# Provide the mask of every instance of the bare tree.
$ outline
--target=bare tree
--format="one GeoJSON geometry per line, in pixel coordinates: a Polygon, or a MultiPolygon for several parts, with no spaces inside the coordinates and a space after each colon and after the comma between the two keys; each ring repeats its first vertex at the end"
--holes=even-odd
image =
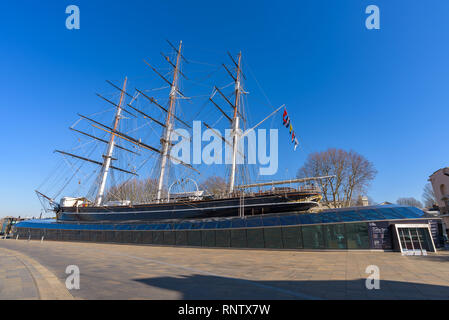
{"type": "Polygon", "coordinates": [[[218,194],[226,192],[227,188],[227,184],[225,180],[223,178],[216,176],[211,176],[201,183],[200,188],[201,189],[211,194],[218,194]]]}
{"type": "Polygon", "coordinates": [[[424,207],[423,206],[421,202],[412,197],[402,197],[404,198],[400,198],[396,201],[398,205],[412,206],[420,208],[424,207]]]}
{"type": "Polygon", "coordinates": [[[437,204],[437,203],[434,191],[432,185],[429,183],[427,183],[424,188],[422,197],[424,204],[424,206],[428,208],[432,207],[437,204]]]}
{"type": "Polygon", "coordinates": [[[299,170],[297,176],[301,178],[319,176],[336,176],[318,181],[318,185],[322,188],[324,203],[330,207],[345,207],[350,206],[359,195],[365,194],[372,180],[376,177],[377,171],[372,163],[363,156],[353,151],[347,151],[340,149],[331,148],[325,151],[313,153],[309,155],[304,164],[299,170]]]}
{"type": "Polygon", "coordinates": [[[132,179],[112,187],[108,189],[106,196],[106,201],[125,200],[129,200],[135,203],[145,203],[154,200],[157,190],[157,179],[148,178],[144,180],[132,179]]]}

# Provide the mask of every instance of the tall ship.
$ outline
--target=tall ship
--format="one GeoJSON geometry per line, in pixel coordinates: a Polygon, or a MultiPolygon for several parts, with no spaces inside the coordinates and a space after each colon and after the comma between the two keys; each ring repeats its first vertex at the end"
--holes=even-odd
{"type": "Polygon", "coordinates": [[[58,222],[145,221],[180,219],[195,219],[255,215],[286,212],[305,212],[319,205],[322,193],[313,181],[329,177],[313,177],[276,181],[251,180],[249,165],[242,147],[246,133],[253,131],[284,107],[280,107],[249,129],[244,100],[247,94],[242,84],[246,77],[243,71],[241,52],[235,57],[228,53],[231,66],[221,65],[223,73],[232,81],[221,87],[213,86],[212,94],[202,97],[208,116],[218,118],[223,128],[229,130],[230,135],[222,135],[214,126],[201,121],[201,125],[215,136],[209,137],[222,143],[229,152],[229,162],[225,165],[215,163],[202,165],[207,167],[204,174],[193,162],[177,156],[175,138],[185,140],[188,146],[196,141],[187,133],[194,130],[188,120],[197,112],[192,98],[185,95],[181,83],[188,78],[182,68],[183,64],[192,63],[184,57],[182,41],[176,47],[168,41],[172,52],[168,55],[161,53],[169,69],[160,70],[144,60],[151,71],[164,86],[146,90],[135,88],[131,91],[127,77],[120,86],[112,81],[107,81],[114,92],[110,98],[97,94],[110,109],[92,114],[78,114],[79,118],[70,128],[77,136],[77,145],[70,150],[55,150],[62,158],[62,165],[67,173],[65,177],[52,173],[45,182],[58,190],[49,193],[39,189],[35,191],[46,210],[55,212],[58,222]],[[62,195],[70,185],[74,191],[71,196],[62,195]],[[189,112],[182,113],[181,104],[187,104],[189,112]],[[199,182],[207,176],[206,183],[199,182]]]}

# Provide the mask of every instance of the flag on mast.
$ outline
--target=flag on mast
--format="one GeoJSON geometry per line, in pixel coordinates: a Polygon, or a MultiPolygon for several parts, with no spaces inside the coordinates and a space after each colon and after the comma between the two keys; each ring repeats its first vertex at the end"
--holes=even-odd
{"type": "Polygon", "coordinates": [[[283,118],[283,124],[288,130],[289,128],[289,133],[291,136],[292,143],[294,143],[294,150],[296,151],[297,146],[298,148],[299,143],[298,139],[296,137],[294,129],[287,111],[285,107],[284,109],[283,118]]]}
{"type": "Polygon", "coordinates": [[[294,150],[295,152],[299,144],[299,140],[298,142],[297,138],[295,138],[295,143],[294,150]]]}

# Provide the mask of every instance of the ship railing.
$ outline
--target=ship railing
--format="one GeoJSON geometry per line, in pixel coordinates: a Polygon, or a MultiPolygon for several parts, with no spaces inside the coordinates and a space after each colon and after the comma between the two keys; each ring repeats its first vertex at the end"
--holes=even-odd
{"type": "Polygon", "coordinates": [[[262,190],[256,191],[237,191],[231,194],[227,193],[216,193],[212,195],[215,199],[221,199],[228,198],[231,196],[236,197],[240,197],[244,196],[244,197],[260,195],[264,195],[283,194],[290,192],[300,192],[317,193],[321,193],[321,189],[316,186],[302,186],[297,188],[275,189],[262,190]]]}
{"type": "MultiPolygon", "coordinates": [[[[291,187],[281,188],[272,188],[264,190],[252,191],[247,191],[240,190],[230,194],[226,192],[209,194],[205,193],[203,197],[176,197],[168,199],[168,198],[163,199],[159,202],[164,203],[175,203],[191,201],[206,199],[210,197],[214,199],[224,199],[232,197],[249,197],[259,195],[272,195],[276,194],[280,195],[285,194],[289,192],[298,192],[317,193],[321,193],[321,189],[315,185],[305,185],[295,188],[291,187]]],[[[142,201],[132,201],[132,205],[140,205],[145,204],[152,203],[156,202],[156,199],[142,201]]]]}

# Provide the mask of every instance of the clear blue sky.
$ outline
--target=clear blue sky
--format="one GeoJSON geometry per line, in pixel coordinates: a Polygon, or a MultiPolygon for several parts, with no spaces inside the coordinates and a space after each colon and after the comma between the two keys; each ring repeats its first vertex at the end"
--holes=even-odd
{"type": "MultiPolygon", "coordinates": [[[[106,79],[122,79],[126,74],[130,77],[151,76],[141,59],[160,60],[159,52],[167,49],[165,39],[184,41],[186,54],[190,59],[218,64],[227,60],[225,52],[242,50],[245,58],[273,105],[287,105],[302,144],[300,149],[293,152],[286,132],[280,132],[281,147],[280,176],[294,176],[309,153],[332,147],[356,150],[373,162],[379,173],[369,192],[375,201],[396,201],[398,197],[411,196],[421,199],[422,190],[430,174],[439,168],[448,165],[449,74],[448,1],[387,0],[233,1],[19,1],[5,3],[0,10],[0,102],[2,119],[0,129],[0,193],[2,202],[0,215],[39,215],[40,207],[33,190],[45,179],[59,157],[51,152],[56,148],[63,148],[72,134],[66,129],[76,120],[76,113],[98,110],[98,99],[94,94],[104,88],[106,79]],[[381,12],[381,30],[368,31],[365,27],[365,8],[371,4],[379,5],[381,12]],[[81,29],[69,31],[65,27],[65,7],[71,4],[77,4],[81,11],[81,29]]],[[[259,113],[255,107],[251,118],[258,121],[269,109],[259,113]]],[[[247,89],[252,92],[258,90],[253,81],[247,89]]]]}

